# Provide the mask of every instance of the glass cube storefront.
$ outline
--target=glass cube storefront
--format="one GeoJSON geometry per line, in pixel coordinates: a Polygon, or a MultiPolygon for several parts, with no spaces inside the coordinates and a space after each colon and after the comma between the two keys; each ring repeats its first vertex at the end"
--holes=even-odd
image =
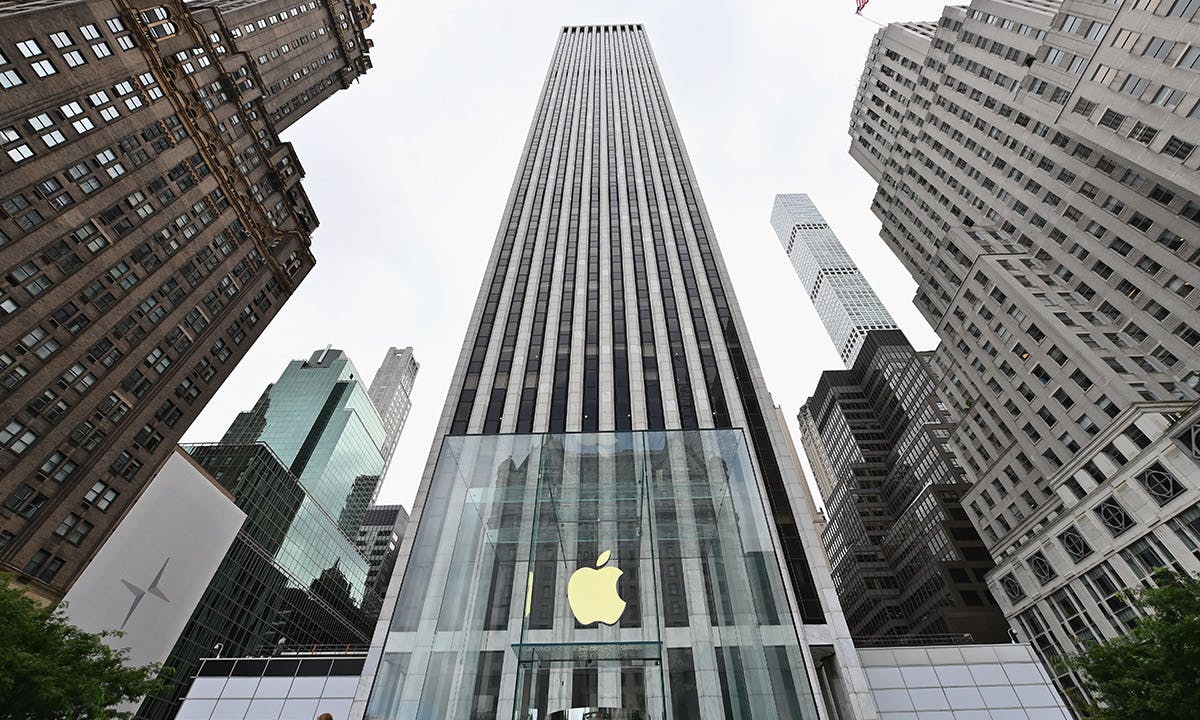
{"type": "Polygon", "coordinates": [[[596,718],[816,718],[814,700],[746,440],[740,430],[445,437],[422,513],[366,714],[371,720],[466,718],[556,719],[581,717],[590,708],[596,718]]]}

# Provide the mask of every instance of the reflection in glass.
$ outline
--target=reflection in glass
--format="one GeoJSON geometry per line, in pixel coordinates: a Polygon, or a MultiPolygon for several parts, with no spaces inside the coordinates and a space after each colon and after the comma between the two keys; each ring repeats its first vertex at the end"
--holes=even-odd
{"type": "Polygon", "coordinates": [[[569,708],[602,707],[639,711],[649,718],[694,718],[705,707],[705,718],[816,718],[811,691],[758,484],[741,430],[529,435],[450,436],[444,440],[406,568],[381,667],[367,710],[367,718],[544,718],[569,708]]]}

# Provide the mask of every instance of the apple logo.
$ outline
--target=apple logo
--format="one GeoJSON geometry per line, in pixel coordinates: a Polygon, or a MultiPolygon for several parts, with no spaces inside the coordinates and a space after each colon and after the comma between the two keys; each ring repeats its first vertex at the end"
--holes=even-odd
{"type": "Polygon", "coordinates": [[[617,567],[603,567],[610,558],[611,551],[607,550],[600,554],[595,563],[595,569],[588,567],[578,568],[569,578],[567,591],[569,604],[574,615],[578,622],[584,625],[588,625],[598,622],[608,625],[614,625],[626,609],[626,602],[618,595],[617,582],[623,571],[617,567]]]}

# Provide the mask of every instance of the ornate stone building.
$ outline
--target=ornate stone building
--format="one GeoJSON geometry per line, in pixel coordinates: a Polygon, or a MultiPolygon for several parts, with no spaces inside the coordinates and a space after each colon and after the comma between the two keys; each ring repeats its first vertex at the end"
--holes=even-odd
{"type": "Polygon", "coordinates": [[[314,265],[310,239],[318,221],[300,183],[304,168],[279,132],[367,70],[371,5],[353,0],[228,0],[180,2],[50,0],[0,3],[0,499],[0,568],[48,600],[59,599],[214,392],[314,265]]]}

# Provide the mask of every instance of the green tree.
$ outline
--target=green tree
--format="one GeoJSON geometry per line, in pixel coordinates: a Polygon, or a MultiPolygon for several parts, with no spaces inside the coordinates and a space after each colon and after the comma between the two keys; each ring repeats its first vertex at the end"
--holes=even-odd
{"type": "Polygon", "coordinates": [[[1064,665],[1083,672],[1085,686],[1097,701],[1084,710],[1084,717],[1090,720],[1193,720],[1200,710],[1200,579],[1159,568],[1153,576],[1158,587],[1129,591],[1126,598],[1144,614],[1135,628],[1123,636],[1093,645],[1079,653],[1063,658],[1064,665]]]}
{"type": "Polygon", "coordinates": [[[30,598],[5,575],[0,575],[0,720],[105,720],[129,718],[131,713],[115,711],[114,705],[136,699],[159,688],[157,666],[131,667],[126,666],[126,650],[116,651],[104,643],[103,638],[121,634],[113,631],[94,634],[83,631],[69,623],[61,610],[43,606],[30,598]]]}

